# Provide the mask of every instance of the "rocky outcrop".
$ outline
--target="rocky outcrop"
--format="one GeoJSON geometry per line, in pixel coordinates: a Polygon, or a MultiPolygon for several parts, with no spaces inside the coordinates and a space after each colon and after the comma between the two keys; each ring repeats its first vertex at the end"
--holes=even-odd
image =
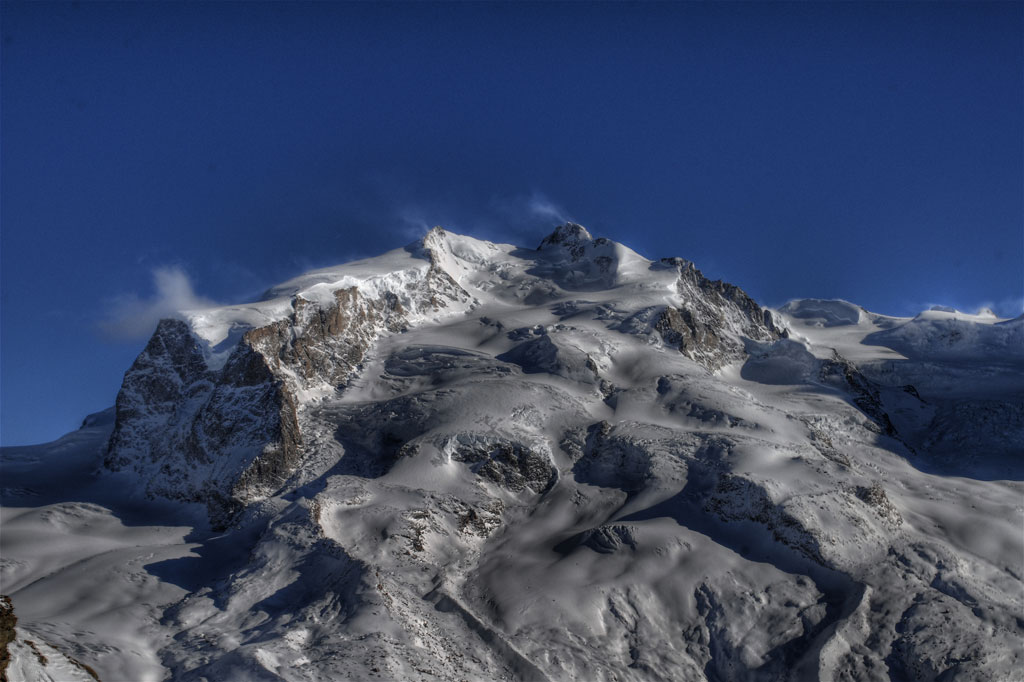
{"type": "Polygon", "coordinates": [[[676,289],[683,302],[679,307],[666,307],[653,324],[666,343],[676,347],[685,355],[712,371],[744,356],[743,337],[756,341],[773,341],[788,336],[787,332],[778,324],[770,311],[762,308],[739,287],[719,280],[710,281],[690,262],[680,258],[662,259],[656,268],[675,268],[678,273],[676,289]]]}
{"type": "Polygon", "coordinates": [[[147,494],[207,503],[213,523],[223,526],[244,503],[276,490],[299,460],[301,448],[296,402],[292,389],[273,369],[256,345],[263,330],[254,330],[246,334],[220,370],[207,369],[201,349],[184,321],[163,319],[145,349],[126,374],[117,399],[115,425],[104,462],[113,471],[132,467],[145,478],[147,494]]]}
{"type": "Polygon", "coordinates": [[[4,595],[0,595],[0,682],[7,682],[7,676],[6,672],[10,661],[9,645],[16,639],[16,632],[15,628],[17,621],[11,601],[10,597],[4,595]]]}
{"type": "Polygon", "coordinates": [[[443,231],[433,230],[423,242],[422,256],[431,262],[414,277],[396,278],[394,282],[374,283],[367,294],[357,285],[333,290],[329,302],[293,295],[289,314],[273,322],[245,331],[221,368],[210,367],[202,346],[184,320],[162,320],[147,345],[126,374],[117,399],[115,425],[104,463],[111,470],[134,468],[146,481],[147,494],[207,503],[214,525],[225,526],[244,505],[272,494],[283,486],[303,458],[303,443],[298,392],[311,389],[333,389],[343,386],[378,338],[404,330],[409,323],[411,311],[437,310],[469,300],[469,295],[442,269],[430,243],[444,237],[443,231]]]}
{"type": "Polygon", "coordinates": [[[898,438],[897,432],[889,416],[885,410],[877,385],[865,377],[854,364],[843,357],[834,350],[832,359],[822,363],[820,377],[823,382],[833,385],[849,394],[855,405],[877,425],[879,432],[892,437],[898,438]]]}
{"type": "Polygon", "coordinates": [[[212,389],[211,374],[207,369],[200,346],[192,336],[187,324],[178,320],[162,320],[144,349],[126,373],[115,406],[115,426],[105,462],[108,468],[119,469],[134,461],[159,458],[159,452],[153,449],[160,441],[155,434],[175,425],[184,400],[190,395],[197,400],[203,400],[212,389]]]}
{"type": "Polygon", "coordinates": [[[595,528],[584,532],[580,537],[580,544],[588,547],[599,553],[608,554],[621,550],[626,547],[634,550],[638,544],[635,534],[635,528],[629,525],[619,524],[613,524],[595,528]]]}
{"type": "Polygon", "coordinates": [[[0,682],[18,680],[74,682],[102,682],[93,668],[66,654],[40,638],[35,633],[30,635],[23,629],[20,634],[16,628],[18,622],[11,599],[5,595],[0,595],[0,682]]]}
{"type": "Polygon", "coordinates": [[[773,500],[770,492],[763,484],[746,477],[732,474],[720,475],[714,491],[705,499],[704,510],[726,521],[753,521],[766,527],[771,533],[774,540],[795,549],[814,561],[823,564],[828,563],[823,556],[821,544],[821,531],[805,524],[783,505],[773,500]]]}
{"type": "Polygon", "coordinates": [[[572,261],[579,261],[585,254],[586,248],[593,240],[591,234],[581,225],[572,222],[568,222],[559,226],[549,235],[543,239],[538,249],[540,251],[561,248],[567,250],[572,261]]]}
{"type": "Polygon", "coordinates": [[[510,491],[518,493],[528,488],[533,492],[542,493],[551,488],[556,479],[556,471],[549,458],[517,443],[507,442],[499,442],[478,447],[456,449],[451,456],[453,460],[466,463],[475,474],[510,491]]]}

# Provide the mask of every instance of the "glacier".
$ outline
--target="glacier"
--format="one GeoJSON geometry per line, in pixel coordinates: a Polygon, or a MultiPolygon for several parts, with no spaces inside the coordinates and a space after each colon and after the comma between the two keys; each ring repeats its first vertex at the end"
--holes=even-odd
{"type": "Polygon", "coordinates": [[[566,222],[534,248],[497,244],[435,228],[422,239],[381,256],[306,273],[246,304],[188,310],[161,322],[125,376],[115,404],[54,443],[1,450],[0,565],[0,634],[8,680],[772,680],[1013,680],[1021,667],[1024,606],[1024,321],[934,308],[910,319],[879,315],[847,301],[802,299],[772,310],[679,257],[653,260],[566,222]]]}

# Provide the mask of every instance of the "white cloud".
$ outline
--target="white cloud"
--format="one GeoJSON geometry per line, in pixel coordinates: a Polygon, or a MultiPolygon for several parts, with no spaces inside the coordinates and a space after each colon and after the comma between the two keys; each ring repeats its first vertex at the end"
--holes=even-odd
{"type": "Polygon", "coordinates": [[[528,211],[534,216],[552,220],[560,224],[564,223],[568,221],[565,210],[560,206],[550,200],[543,194],[535,191],[528,199],[526,203],[528,211]]]}
{"type": "Polygon", "coordinates": [[[521,237],[535,237],[540,232],[547,234],[557,225],[565,223],[571,219],[564,208],[536,189],[528,195],[519,195],[508,197],[497,197],[492,200],[490,207],[502,232],[521,237]]]}
{"type": "Polygon", "coordinates": [[[495,196],[485,205],[475,204],[457,205],[443,199],[403,204],[399,204],[392,214],[396,220],[390,230],[403,240],[412,241],[421,238],[433,227],[438,225],[450,231],[500,242],[510,242],[522,239],[533,239],[548,233],[557,225],[570,220],[565,209],[538,190],[528,194],[495,196]]]}
{"type": "Polygon", "coordinates": [[[1024,297],[1009,297],[996,301],[985,301],[974,306],[974,310],[980,311],[984,309],[988,309],[994,312],[998,317],[1009,318],[1013,318],[1021,315],[1024,311],[1024,297]]]}
{"type": "Polygon", "coordinates": [[[398,217],[401,222],[401,225],[398,231],[402,238],[412,241],[422,238],[433,226],[439,224],[438,222],[431,223],[426,216],[427,212],[416,206],[408,206],[398,210],[398,217]]]}
{"type": "Polygon", "coordinates": [[[160,319],[181,317],[182,311],[212,307],[218,305],[213,301],[196,295],[187,274],[179,267],[161,267],[153,270],[154,295],[149,298],[141,298],[135,294],[122,295],[114,299],[107,319],[100,323],[101,329],[110,336],[120,339],[144,338],[152,333],[160,319]]]}
{"type": "Polygon", "coordinates": [[[970,314],[979,314],[986,309],[994,313],[997,317],[1006,319],[1018,317],[1024,313],[1024,297],[1012,296],[996,300],[992,299],[979,301],[955,297],[951,297],[941,301],[928,301],[924,303],[915,302],[905,305],[902,314],[912,316],[921,311],[946,308],[970,314]]]}

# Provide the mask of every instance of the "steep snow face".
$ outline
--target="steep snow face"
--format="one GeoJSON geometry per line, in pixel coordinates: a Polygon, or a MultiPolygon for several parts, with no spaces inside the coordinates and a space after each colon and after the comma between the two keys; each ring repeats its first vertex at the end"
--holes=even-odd
{"type": "MultiPolygon", "coordinates": [[[[128,373],[115,410],[49,447],[4,449],[3,583],[30,638],[95,668],[102,679],[405,680],[1008,680],[1020,666],[1024,471],[1024,371],[1013,350],[1020,323],[932,310],[913,320],[880,316],[844,301],[798,300],[771,312],[728,283],[710,281],[685,259],[652,260],[568,223],[531,250],[433,230],[422,240],[380,257],[309,273],[271,289],[262,302],[190,313],[185,321],[164,321],[128,373]]],[[[35,671],[31,650],[14,647],[15,669],[35,671]]]]}

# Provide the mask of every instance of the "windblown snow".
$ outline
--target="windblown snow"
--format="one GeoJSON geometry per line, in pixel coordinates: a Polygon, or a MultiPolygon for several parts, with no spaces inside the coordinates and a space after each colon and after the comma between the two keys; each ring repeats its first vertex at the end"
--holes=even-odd
{"type": "Polygon", "coordinates": [[[849,302],[805,299],[767,310],[732,284],[709,280],[683,258],[653,260],[568,222],[533,249],[486,242],[436,228],[416,243],[371,259],[314,271],[274,287],[254,303],[190,311],[162,323],[125,377],[116,405],[54,443],[2,450],[0,589],[14,608],[0,602],[0,668],[9,680],[693,680],[1020,680],[1024,607],[1024,320],[932,309],[910,319],[878,315],[849,302]]]}

